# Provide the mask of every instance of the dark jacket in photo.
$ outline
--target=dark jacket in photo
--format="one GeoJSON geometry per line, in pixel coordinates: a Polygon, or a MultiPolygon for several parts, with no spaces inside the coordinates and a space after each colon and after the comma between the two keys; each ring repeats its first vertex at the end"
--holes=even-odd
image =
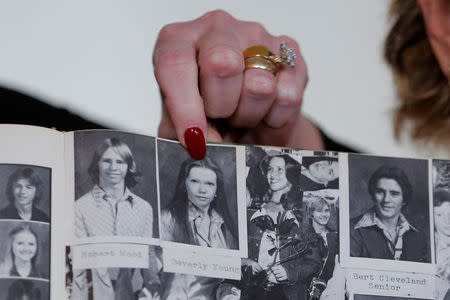
{"type": "MultiPolygon", "coordinates": [[[[281,249],[279,253],[279,258],[281,262],[291,257],[293,258],[281,263],[288,275],[288,279],[286,283],[282,283],[275,285],[272,291],[267,292],[261,287],[254,287],[253,290],[248,290],[244,292],[248,299],[273,299],[273,295],[277,295],[278,299],[307,299],[307,293],[309,285],[313,277],[317,275],[321,268],[320,241],[316,233],[306,226],[299,222],[292,230],[289,235],[303,242],[309,241],[308,249],[303,255],[296,256],[301,246],[293,244],[281,249]]],[[[258,262],[259,252],[259,248],[264,232],[264,230],[253,220],[248,222],[248,258],[258,262]]],[[[249,218],[257,211],[254,209],[248,209],[247,213],[249,218]]],[[[241,282],[242,286],[246,286],[246,282],[241,282]]]]}
{"type": "MultiPolygon", "coordinates": [[[[339,253],[339,232],[334,231],[330,228],[327,229],[331,230],[326,234],[326,245],[324,241],[323,243],[321,251],[321,257],[323,262],[321,267],[322,272],[317,276],[320,278],[326,281],[326,282],[332,277],[335,265],[335,258],[339,253]]],[[[309,223],[310,230],[314,230],[312,226],[309,223]]],[[[322,240],[324,239],[321,235],[317,234],[322,240]]]]}
{"type": "MultiPolygon", "coordinates": [[[[387,240],[383,233],[382,229],[375,225],[374,226],[355,228],[362,216],[350,220],[350,256],[355,257],[360,257],[384,259],[394,260],[394,256],[388,247],[387,240]]],[[[403,245],[400,260],[405,261],[429,263],[431,262],[430,252],[426,236],[422,231],[411,229],[403,234],[403,245]]]]}
{"type": "MultiPolygon", "coordinates": [[[[11,204],[7,206],[7,207],[0,211],[0,219],[17,219],[21,220],[22,219],[19,214],[16,207],[15,208],[14,204],[11,204]]],[[[50,222],[50,220],[47,214],[38,208],[34,206],[33,205],[31,217],[31,221],[50,222]]]]}
{"type": "Polygon", "coordinates": [[[334,179],[336,180],[331,181],[326,185],[322,183],[318,183],[318,182],[312,180],[306,176],[302,174],[301,173],[299,182],[299,186],[302,191],[313,191],[325,189],[338,189],[339,187],[339,179],[334,179]]]}

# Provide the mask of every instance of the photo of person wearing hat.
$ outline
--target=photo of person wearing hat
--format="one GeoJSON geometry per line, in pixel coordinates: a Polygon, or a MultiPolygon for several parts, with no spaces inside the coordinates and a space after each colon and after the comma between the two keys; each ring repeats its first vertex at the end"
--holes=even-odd
{"type": "Polygon", "coordinates": [[[324,189],[338,189],[339,185],[339,166],[337,157],[329,156],[318,155],[314,156],[304,156],[302,159],[302,164],[303,168],[301,173],[299,185],[301,190],[306,191],[314,191],[324,189]]]}

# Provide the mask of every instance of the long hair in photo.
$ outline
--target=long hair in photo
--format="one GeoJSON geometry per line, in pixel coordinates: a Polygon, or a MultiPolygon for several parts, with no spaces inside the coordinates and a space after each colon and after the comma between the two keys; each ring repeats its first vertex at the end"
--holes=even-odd
{"type": "Polygon", "coordinates": [[[179,170],[175,191],[173,199],[167,207],[175,220],[173,241],[192,244],[194,242],[193,237],[187,218],[188,204],[189,200],[187,195],[186,180],[189,175],[192,168],[196,167],[209,169],[213,171],[216,175],[217,184],[216,195],[209,208],[210,210],[213,209],[221,216],[224,221],[225,226],[229,229],[236,242],[237,240],[237,225],[232,219],[228,208],[226,195],[224,187],[224,177],[219,165],[208,155],[202,160],[196,160],[190,157],[183,162],[179,170]]]}
{"type": "Polygon", "coordinates": [[[39,255],[39,238],[37,234],[30,226],[24,225],[19,225],[11,230],[8,235],[8,248],[7,246],[8,252],[4,256],[3,260],[0,265],[0,274],[9,274],[14,265],[15,261],[15,255],[13,249],[13,243],[16,235],[22,232],[26,232],[31,233],[34,237],[36,241],[36,252],[31,259],[31,263],[32,269],[36,267],[36,262],[39,255]]]}
{"type": "Polygon", "coordinates": [[[13,204],[15,200],[14,195],[14,186],[18,180],[23,179],[27,180],[30,184],[36,188],[36,192],[35,196],[33,200],[33,205],[38,204],[42,196],[42,181],[39,176],[37,172],[32,169],[33,168],[19,168],[9,176],[7,185],[6,190],[6,195],[8,200],[13,204]]]}
{"type": "Polygon", "coordinates": [[[115,152],[119,154],[128,166],[127,173],[125,179],[125,185],[128,187],[133,187],[137,182],[137,180],[140,175],[137,169],[134,157],[128,145],[119,139],[114,137],[105,139],[96,149],[88,169],[88,172],[92,180],[96,184],[98,184],[99,178],[99,169],[98,164],[103,154],[111,147],[115,152]]]}

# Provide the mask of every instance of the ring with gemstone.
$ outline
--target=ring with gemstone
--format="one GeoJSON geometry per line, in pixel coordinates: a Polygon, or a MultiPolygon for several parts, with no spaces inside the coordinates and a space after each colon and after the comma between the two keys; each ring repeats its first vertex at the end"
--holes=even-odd
{"type": "MultiPolygon", "coordinates": [[[[271,61],[275,64],[279,64],[283,63],[286,64],[291,68],[295,66],[295,59],[296,55],[293,49],[288,47],[287,43],[280,43],[280,49],[278,54],[275,54],[266,47],[261,45],[253,46],[248,48],[243,51],[244,58],[245,60],[256,57],[261,57],[271,61]]],[[[278,72],[278,67],[277,70],[278,72]]]]}

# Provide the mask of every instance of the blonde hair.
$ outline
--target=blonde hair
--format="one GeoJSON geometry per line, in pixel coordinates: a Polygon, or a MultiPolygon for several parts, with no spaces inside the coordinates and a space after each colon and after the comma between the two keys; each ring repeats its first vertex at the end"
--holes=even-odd
{"type": "Polygon", "coordinates": [[[424,20],[417,0],[392,0],[390,10],[390,17],[392,21],[392,27],[385,41],[384,56],[393,71],[399,99],[399,104],[395,112],[394,121],[395,136],[399,138],[402,131],[406,125],[411,125],[411,136],[414,140],[435,145],[445,146],[450,144],[450,88],[448,80],[442,72],[432,50],[427,34],[424,20]]]}
{"type": "Polygon", "coordinates": [[[39,254],[39,239],[37,233],[30,227],[26,225],[20,225],[10,230],[9,234],[9,238],[7,242],[7,248],[8,250],[2,260],[0,264],[0,276],[9,276],[12,268],[15,262],[15,257],[12,249],[12,245],[15,237],[18,233],[27,232],[33,235],[36,241],[36,252],[31,261],[32,266],[36,266],[36,261],[39,254]]]}

